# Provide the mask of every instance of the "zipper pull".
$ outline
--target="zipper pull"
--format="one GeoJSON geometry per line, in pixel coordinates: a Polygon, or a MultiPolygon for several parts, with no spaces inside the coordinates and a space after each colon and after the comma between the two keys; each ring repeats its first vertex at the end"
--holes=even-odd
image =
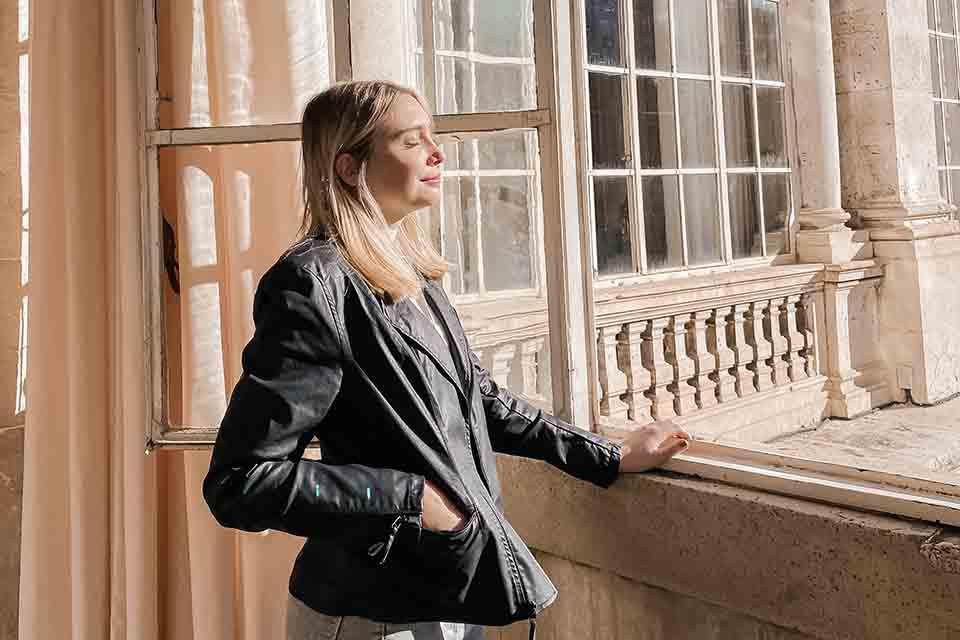
{"type": "Polygon", "coordinates": [[[392,524],[386,541],[382,542],[378,542],[370,546],[368,550],[368,555],[376,560],[377,564],[381,566],[385,564],[404,519],[402,515],[396,518],[392,524]]]}
{"type": "Polygon", "coordinates": [[[530,625],[529,632],[529,640],[536,640],[536,618],[535,616],[529,620],[530,625]]]}

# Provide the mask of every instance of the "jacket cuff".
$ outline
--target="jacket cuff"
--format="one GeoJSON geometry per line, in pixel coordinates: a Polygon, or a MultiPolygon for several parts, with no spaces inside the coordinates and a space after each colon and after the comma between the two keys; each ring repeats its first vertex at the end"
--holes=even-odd
{"type": "Polygon", "coordinates": [[[617,442],[608,439],[605,446],[598,447],[603,451],[603,463],[598,471],[596,478],[593,480],[594,484],[604,488],[609,487],[619,477],[622,452],[622,446],[617,442]]]}

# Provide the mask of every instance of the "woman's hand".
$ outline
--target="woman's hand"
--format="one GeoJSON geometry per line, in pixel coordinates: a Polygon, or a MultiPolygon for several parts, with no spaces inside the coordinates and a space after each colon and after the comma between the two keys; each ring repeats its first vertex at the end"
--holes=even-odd
{"type": "Polygon", "coordinates": [[[620,472],[642,472],[662,465],[675,455],[683,451],[688,447],[691,436],[670,420],[663,420],[647,424],[628,435],[622,443],[620,468],[620,472]]]}
{"type": "Polygon", "coordinates": [[[465,517],[447,497],[431,481],[425,480],[422,502],[422,528],[437,531],[450,531],[460,529],[465,523],[465,517]]]}

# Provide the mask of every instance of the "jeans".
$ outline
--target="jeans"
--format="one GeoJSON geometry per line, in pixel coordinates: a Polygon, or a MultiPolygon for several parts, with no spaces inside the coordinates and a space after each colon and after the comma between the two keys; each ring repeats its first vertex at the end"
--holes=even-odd
{"type": "Polygon", "coordinates": [[[360,617],[346,616],[332,616],[315,611],[291,595],[287,603],[287,640],[483,640],[484,635],[482,626],[459,623],[437,622],[411,623],[385,623],[377,622],[360,617]]]}

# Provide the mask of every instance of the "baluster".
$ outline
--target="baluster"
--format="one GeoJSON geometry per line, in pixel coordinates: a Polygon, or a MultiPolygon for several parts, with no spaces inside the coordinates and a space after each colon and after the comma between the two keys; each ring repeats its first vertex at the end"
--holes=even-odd
{"type": "Polygon", "coordinates": [[[625,324],[617,335],[617,363],[626,380],[626,389],[621,398],[628,408],[628,416],[630,420],[641,423],[650,422],[653,418],[650,399],[646,395],[652,384],[652,380],[649,371],[644,367],[642,353],[644,339],[643,334],[645,322],[635,322],[625,324]]]}
{"type": "Polygon", "coordinates": [[[771,345],[772,357],[766,362],[772,371],[772,377],[774,385],[782,385],[789,382],[788,371],[788,364],[784,356],[789,353],[788,341],[782,328],[780,303],[776,300],[769,300],[764,310],[764,334],[771,345]]]}
{"type": "Polygon", "coordinates": [[[808,376],[814,376],[817,372],[817,366],[815,352],[815,337],[813,329],[814,325],[814,308],[810,294],[802,294],[798,306],[798,326],[804,337],[804,345],[801,355],[804,360],[804,370],[808,376]]]}
{"type": "Polygon", "coordinates": [[[508,381],[512,368],[513,361],[516,353],[516,344],[509,344],[497,345],[494,350],[491,376],[498,385],[508,387],[508,381]]]}
{"type": "Polygon", "coordinates": [[[686,319],[682,315],[669,318],[665,335],[665,359],[673,366],[673,380],[667,389],[675,395],[675,410],[678,415],[686,415],[697,409],[696,398],[696,388],[688,382],[696,374],[696,363],[687,355],[686,326],[686,319]]]}
{"type": "Polygon", "coordinates": [[[540,358],[545,342],[543,336],[526,340],[521,345],[521,366],[523,394],[530,399],[539,400],[546,400],[540,390],[540,358]]]}
{"type": "Polygon", "coordinates": [[[715,357],[708,348],[708,332],[709,312],[694,312],[688,325],[687,338],[688,353],[693,360],[695,367],[695,373],[696,403],[701,409],[715,406],[718,402],[717,396],[716,383],[711,377],[714,372],[715,357]]]}
{"type": "Polygon", "coordinates": [[[735,353],[728,345],[726,336],[728,319],[733,313],[733,307],[722,307],[711,312],[707,322],[707,347],[714,359],[713,365],[714,371],[709,375],[716,385],[716,392],[718,403],[726,402],[736,398],[736,377],[730,372],[735,364],[735,353]]]}
{"type": "Polygon", "coordinates": [[[745,330],[747,306],[742,304],[732,305],[727,328],[728,347],[734,352],[734,367],[730,370],[735,378],[735,389],[739,397],[746,397],[756,392],[754,372],[748,368],[753,359],[753,349],[747,342],[745,330]]]}
{"type": "Polygon", "coordinates": [[[618,343],[617,331],[619,327],[599,327],[597,344],[598,356],[598,372],[601,390],[600,411],[601,415],[613,418],[627,418],[628,405],[621,400],[621,395],[627,391],[627,378],[618,367],[618,343]]]}
{"type": "Polygon", "coordinates": [[[785,356],[788,366],[788,375],[792,381],[798,381],[807,377],[804,360],[801,353],[804,347],[804,337],[798,326],[797,307],[800,296],[792,295],[785,298],[781,308],[781,322],[784,326],[783,331],[788,343],[788,350],[785,356]]]}
{"type": "Polygon", "coordinates": [[[753,302],[747,305],[745,333],[747,342],[753,349],[753,361],[747,367],[755,373],[755,383],[758,391],[764,391],[772,387],[772,379],[771,370],[767,362],[772,354],[772,348],[770,342],[764,337],[763,318],[764,303],[753,302]]]}
{"type": "Polygon", "coordinates": [[[673,382],[673,366],[666,361],[664,350],[664,332],[668,323],[668,318],[659,318],[649,321],[643,335],[642,357],[644,366],[650,374],[651,386],[647,394],[652,404],[652,412],[653,418],[659,420],[676,416],[674,404],[674,395],[666,387],[673,382]]]}

